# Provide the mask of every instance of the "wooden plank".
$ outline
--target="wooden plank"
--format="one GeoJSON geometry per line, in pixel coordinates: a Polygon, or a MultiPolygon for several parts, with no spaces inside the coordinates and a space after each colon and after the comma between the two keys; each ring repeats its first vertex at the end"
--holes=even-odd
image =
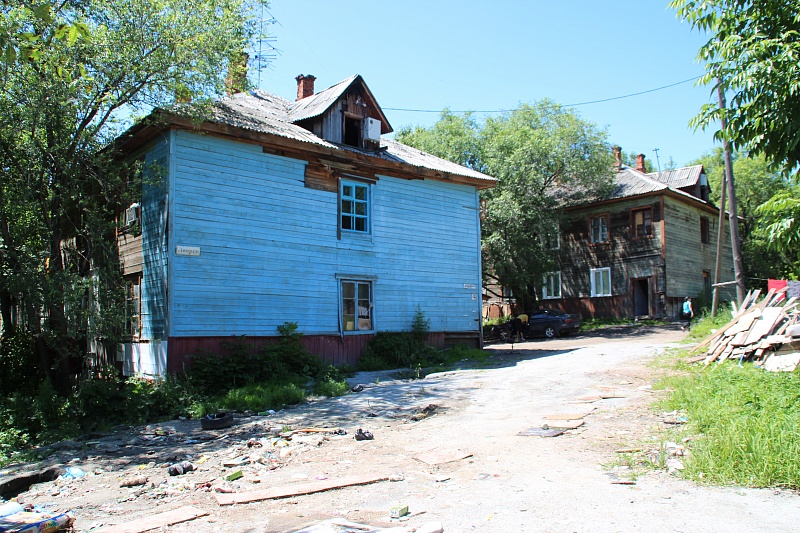
{"type": "Polygon", "coordinates": [[[762,313],[760,310],[757,309],[752,312],[742,316],[736,323],[725,331],[725,336],[734,336],[744,331],[748,331],[752,326],[754,322],[760,318],[762,313]]]}
{"type": "Polygon", "coordinates": [[[542,417],[545,420],[557,420],[561,421],[570,420],[577,420],[582,419],[590,413],[568,413],[566,414],[554,414],[546,415],[542,417]]]}
{"type": "Polygon", "coordinates": [[[755,322],[744,344],[753,344],[759,341],[763,338],[771,334],[780,321],[783,320],[784,313],[782,308],[778,307],[767,307],[763,312],[759,320],[755,322]]]}
{"type": "Polygon", "coordinates": [[[563,430],[575,429],[583,425],[585,420],[579,419],[577,420],[561,420],[549,421],[546,425],[547,428],[554,429],[565,429],[563,430]]]}
{"type": "Polygon", "coordinates": [[[210,513],[191,506],[185,506],[180,508],[164,512],[123,524],[108,526],[95,531],[94,533],[140,533],[192,520],[210,513]]]}
{"type": "Polygon", "coordinates": [[[220,506],[244,503],[316,493],[351,486],[368,484],[388,480],[388,476],[382,475],[368,474],[366,475],[345,477],[337,480],[327,480],[316,482],[272,488],[268,489],[241,493],[218,493],[214,496],[220,506]]]}
{"type": "Polygon", "coordinates": [[[468,452],[463,452],[458,450],[456,451],[451,451],[439,452],[435,451],[425,452],[414,456],[415,459],[430,465],[435,465],[448,463],[467,458],[472,456],[472,454],[468,452]]]}

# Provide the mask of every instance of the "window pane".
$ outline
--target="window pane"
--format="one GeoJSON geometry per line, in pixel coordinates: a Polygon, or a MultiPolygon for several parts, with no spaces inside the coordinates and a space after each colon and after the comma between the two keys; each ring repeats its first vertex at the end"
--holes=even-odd
{"type": "Polygon", "coordinates": [[[354,213],[354,202],[349,200],[343,200],[342,203],[342,213],[350,214],[354,213]]]}
{"type": "Polygon", "coordinates": [[[343,298],[348,298],[352,299],[355,298],[355,282],[342,282],[342,292],[343,298]]]}
{"type": "Polygon", "coordinates": [[[366,225],[366,219],[364,218],[356,218],[355,221],[355,230],[364,232],[367,230],[366,225]]]}
{"type": "Polygon", "coordinates": [[[359,215],[364,216],[368,213],[366,211],[367,207],[367,204],[363,202],[356,202],[354,208],[355,206],[355,214],[359,215]]]}
{"type": "Polygon", "coordinates": [[[352,218],[351,216],[342,216],[342,229],[349,230],[353,229],[353,225],[352,218]]]}
{"type": "Polygon", "coordinates": [[[369,284],[365,283],[359,283],[358,288],[358,296],[360,300],[369,300],[370,296],[370,288],[369,284]]]}
{"type": "Polygon", "coordinates": [[[367,188],[363,186],[356,186],[355,189],[355,196],[357,200],[366,200],[367,198],[367,188]]]}
{"type": "Polygon", "coordinates": [[[347,185],[343,185],[342,190],[342,195],[346,197],[353,197],[353,186],[347,185]]]}

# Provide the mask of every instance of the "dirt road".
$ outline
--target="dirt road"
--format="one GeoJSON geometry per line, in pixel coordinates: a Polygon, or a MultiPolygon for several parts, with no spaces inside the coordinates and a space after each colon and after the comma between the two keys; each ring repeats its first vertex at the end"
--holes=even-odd
{"type": "Polygon", "coordinates": [[[662,471],[650,471],[629,485],[615,483],[625,478],[625,470],[611,468],[620,448],[647,448],[647,435],[658,435],[666,425],[649,406],[656,394],[649,389],[656,371],[646,363],[684,336],[676,327],[652,328],[619,328],[561,339],[489,347],[497,353],[494,368],[442,373],[411,381],[387,381],[387,377],[360,375],[364,391],[341,398],[319,401],[264,417],[240,418],[232,429],[203,433],[193,421],[164,423],[97,439],[83,449],[64,451],[58,459],[90,474],[78,480],[40,483],[21,495],[22,500],[57,510],[75,509],[77,531],[88,531],[192,504],[210,514],[163,530],[173,532],[284,532],[337,517],[381,527],[441,524],[445,532],[709,532],[796,531],[800,522],[800,500],[794,492],[733,488],[701,487],[662,471]],[[277,487],[291,488],[370,473],[395,479],[306,495],[227,506],[216,503],[217,490],[244,492],[277,487]],[[583,414],[583,425],[556,437],[523,436],[527,429],[558,425],[555,415],[570,418],[583,414]],[[296,435],[290,443],[267,436],[285,427],[342,427],[347,435],[296,435]],[[198,468],[181,476],[167,476],[167,465],[186,457],[198,468]],[[389,512],[395,506],[408,506],[410,515],[404,522],[390,521],[389,512]],[[120,481],[147,475],[147,484],[121,489],[120,481]],[[372,432],[375,439],[356,441],[352,436],[358,427],[372,432]],[[240,468],[244,477],[229,483],[220,478],[240,468]]]}

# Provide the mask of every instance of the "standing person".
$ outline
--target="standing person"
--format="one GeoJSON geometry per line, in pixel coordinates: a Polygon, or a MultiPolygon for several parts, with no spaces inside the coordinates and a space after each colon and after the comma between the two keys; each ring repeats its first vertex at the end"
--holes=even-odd
{"type": "Polygon", "coordinates": [[[682,317],[687,321],[685,325],[681,326],[681,331],[686,331],[690,328],[694,313],[692,305],[691,298],[687,296],[683,302],[682,311],[682,317]]]}

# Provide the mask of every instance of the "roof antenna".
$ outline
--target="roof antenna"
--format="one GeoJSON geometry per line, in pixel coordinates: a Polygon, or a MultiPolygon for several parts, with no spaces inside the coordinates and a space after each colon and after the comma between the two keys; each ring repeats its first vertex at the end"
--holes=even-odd
{"type": "Polygon", "coordinates": [[[661,172],[659,156],[658,157],[659,148],[654,148],[653,151],[655,152],[656,156],[658,169],[659,173],[661,172]]]}

